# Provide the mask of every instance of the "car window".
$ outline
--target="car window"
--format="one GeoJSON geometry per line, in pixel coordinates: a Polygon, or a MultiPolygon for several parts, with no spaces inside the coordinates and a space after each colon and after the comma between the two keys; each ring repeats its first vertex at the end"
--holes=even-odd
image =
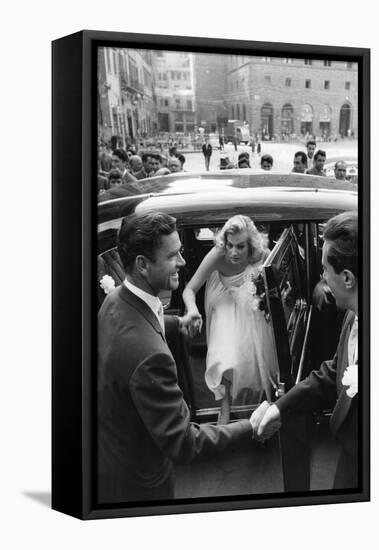
{"type": "Polygon", "coordinates": [[[305,262],[303,249],[298,242],[294,227],[291,226],[283,231],[274,248],[265,263],[263,273],[265,282],[267,307],[273,328],[280,373],[280,380],[288,387],[293,385],[296,367],[299,359],[306,320],[307,304],[305,297],[304,275],[305,271],[305,262]]]}

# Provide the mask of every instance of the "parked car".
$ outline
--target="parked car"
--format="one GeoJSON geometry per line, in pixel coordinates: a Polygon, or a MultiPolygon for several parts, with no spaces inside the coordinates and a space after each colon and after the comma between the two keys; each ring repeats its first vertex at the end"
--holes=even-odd
{"type": "MultiPolygon", "coordinates": [[[[338,338],[340,316],[334,307],[320,312],[313,302],[315,287],[320,293],[322,226],[329,218],[343,211],[356,210],[358,201],[356,185],[331,178],[297,174],[260,173],[253,171],[226,170],[221,172],[203,174],[175,174],[141,181],[140,194],[109,200],[98,204],[98,278],[97,287],[99,308],[105,296],[99,283],[105,274],[111,276],[117,286],[123,281],[124,273],[116,248],[117,234],[122,218],[136,212],[163,211],[177,218],[186,264],[181,274],[179,290],[161,296],[167,313],[183,314],[184,310],[182,295],[183,289],[208,251],[212,248],[214,235],[227,219],[236,214],[243,214],[251,217],[261,231],[265,231],[269,237],[271,252],[265,263],[261,277],[265,293],[265,310],[267,319],[273,329],[280,373],[272,388],[272,400],[301,380],[324,359],[331,358],[338,338]]],[[[239,494],[263,493],[309,489],[310,454],[309,439],[314,446],[316,430],[322,430],[324,415],[308,420],[296,419],[296,438],[292,437],[295,430],[284,431],[281,436],[266,443],[264,448],[245,449],[228,459],[221,457],[207,465],[209,478],[205,488],[201,481],[204,470],[180,466],[177,473],[178,495],[185,497],[231,494],[238,488],[239,494]],[[215,477],[215,463],[220,470],[228,469],[230,475],[221,488],[215,477]],[[249,484],[245,476],[256,476],[255,469],[263,468],[266,463],[267,469],[249,484]]],[[[205,360],[207,349],[205,332],[192,339],[171,343],[177,364],[179,382],[195,422],[216,422],[218,407],[204,380],[205,360]]],[[[233,403],[232,419],[248,417],[259,404],[260,396],[252,394],[249,401],[233,403]]],[[[330,451],[322,467],[333,469],[334,445],[326,438],[330,451]]],[[[204,317],[204,289],[196,295],[199,309],[204,317]]],[[[325,488],[316,481],[314,488],[325,488]]]]}

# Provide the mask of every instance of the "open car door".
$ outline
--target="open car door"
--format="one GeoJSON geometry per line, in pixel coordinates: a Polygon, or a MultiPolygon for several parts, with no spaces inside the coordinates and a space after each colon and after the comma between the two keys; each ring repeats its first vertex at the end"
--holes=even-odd
{"type": "MultiPolygon", "coordinates": [[[[312,312],[312,308],[306,298],[307,278],[305,262],[306,251],[299,246],[294,228],[290,226],[284,230],[263,266],[263,274],[265,287],[266,309],[272,324],[277,353],[279,368],[279,380],[273,400],[277,398],[302,379],[304,374],[308,372],[308,342],[312,312]]],[[[280,445],[283,469],[284,487],[286,491],[300,491],[309,490],[310,484],[310,473],[309,416],[300,415],[282,419],[282,428],[280,434],[280,445]]]]}

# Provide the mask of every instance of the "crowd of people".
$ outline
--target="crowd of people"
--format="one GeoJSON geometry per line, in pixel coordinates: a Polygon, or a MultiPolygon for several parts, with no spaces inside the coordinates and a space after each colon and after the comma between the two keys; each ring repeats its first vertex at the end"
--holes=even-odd
{"type": "MultiPolygon", "coordinates": [[[[321,176],[327,176],[324,167],[327,156],[325,151],[321,149],[316,150],[316,141],[312,139],[306,142],[306,151],[298,151],[294,154],[293,161],[293,167],[291,171],[294,173],[309,174],[321,176]]],[[[246,150],[238,154],[238,160],[237,164],[233,164],[228,157],[221,158],[220,169],[251,168],[250,155],[246,150]]],[[[339,160],[334,165],[334,177],[339,180],[347,181],[347,165],[345,161],[339,160]]],[[[269,171],[273,169],[274,163],[273,155],[267,154],[260,155],[260,151],[258,154],[260,167],[262,170],[269,171]]]]}
{"type": "MultiPolygon", "coordinates": [[[[169,147],[167,154],[153,150],[137,151],[136,145],[130,145],[125,149],[119,147],[113,148],[108,144],[100,144],[98,148],[98,162],[97,189],[100,196],[108,191],[121,186],[125,194],[135,194],[139,192],[138,180],[185,171],[186,156],[177,150],[176,145],[169,147]]],[[[311,139],[306,142],[305,151],[298,150],[294,155],[292,172],[322,176],[326,175],[324,168],[326,160],[326,152],[321,149],[316,150],[316,141],[311,139]]],[[[255,156],[255,149],[258,156],[260,170],[269,171],[274,168],[274,160],[271,154],[261,154],[261,144],[254,142],[251,146],[251,153],[245,150],[239,153],[237,162],[232,162],[229,157],[224,154],[220,156],[219,170],[252,168],[251,155],[255,156]]],[[[201,149],[204,159],[204,166],[206,171],[210,171],[210,162],[213,152],[213,147],[206,138],[201,149]]],[[[334,165],[334,174],[336,179],[347,181],[347,166],[345,161],[341,160],[334,165]]]]}
{"type": "Polygon", "coordinates": [[[175,146],[170,148],[168,155],[155,151],[138,152],[134,145],[129,146],[125,149],[119,147],[112,149],[110,145],[106,144],[102,144],[98,146],[98,161],[97,184],[98,194],[101,194],[109,190],[122,185],[128,191],[132,194],[138,193],[138,181],[155,176],[161,176],[173,173],[185,171],[184,166],[186,159],[184,155],[178,152],[175,146]]]}

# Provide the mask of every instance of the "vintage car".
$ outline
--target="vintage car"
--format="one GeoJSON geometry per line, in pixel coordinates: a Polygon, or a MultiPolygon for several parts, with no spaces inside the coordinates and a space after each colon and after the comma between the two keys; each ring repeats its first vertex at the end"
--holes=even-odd
{"type": "MultiPolygon", "coordinates": [[[[122,218],[134,212],[163,211],[177,218],[186,264],[181,273],[179,289],[171,294],[166,292],[162,298],[167,313],[184,314],[182,291],[204,257],[214,244],[214,235],[227,219],[238,213],[250,216],[260,230],[268,233],[271,252],[265,263],[261,276],[267,322],[272,323],[280,373],[272,388],[272,400],[301,380],[324,359],[332,357],[337,341],[343,312],[338,311],[320,280],[321,272],[322,226],[329,218],[343,211],[357,210],[357,186],[330,178],[297,174],[259,173],[252,170],[230,170],[218,172],[174,174],[139,181],[141,194],[109,199],[98,204],[98,274],[97,287],[99,308],[106,295],[99,284],[105,274],[111,276],[117,286],[124,279],[124,273],[116,248],[117,234],[122,218]]],[[[310,417],[297,417],[285,423],[279,435],[263,443],[252,442],[249,447],[201,464],[177,467],[176,476],[177,483],[176,492],[178,498],[277,493],[285,491],[322,490],[331,488],[337,449],[330,436],[327,423],[329,411],[319,411],[310,417]]],[[[217,403],[204,381],[205,361],[207,349],[206,338],[204,330],[198,337],[171,343],[178,369],[179,382],[195,422],[216,422],[218,410],[217,403]]],[[[252,393],[232,406],[232,420],[249,416],[262,400],[262,394],[252,393]]],[[[204,317],[204,289],[197,294],[198,306],[204,317]]]]}

